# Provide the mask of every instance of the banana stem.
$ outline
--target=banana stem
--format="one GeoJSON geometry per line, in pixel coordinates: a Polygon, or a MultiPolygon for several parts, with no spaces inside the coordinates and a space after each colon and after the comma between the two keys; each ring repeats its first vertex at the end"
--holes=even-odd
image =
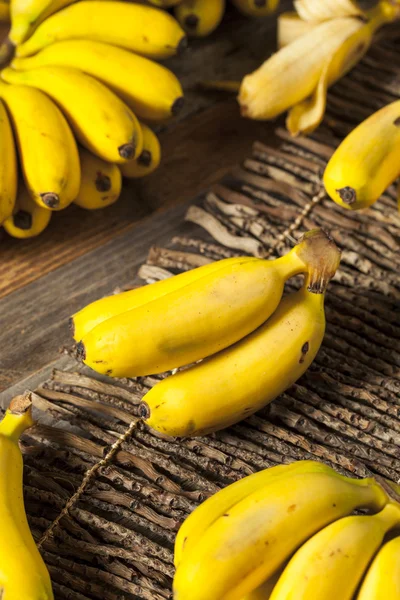
{"type": "Polygon", "coordinates": [[[30,393],[15,397],[11,402],[9,407],[7,410],[3,419],[0,423],[0,434],[13,440],[13,441],[17,441],[23,432],[34,424],[32,416],[32,401],[30,393]]]}
{"type": "Polygon", "coordinates": [[[293,250],[305,265],[308,274],[307,283],[307,287],[308,291],[318,294],[323,294],[325,291],[329,282],[333,277],[339,267],[341,252],[334,242],[324,230],[320,229],[316,229],[305,233],[298,244],[293,250]]]}

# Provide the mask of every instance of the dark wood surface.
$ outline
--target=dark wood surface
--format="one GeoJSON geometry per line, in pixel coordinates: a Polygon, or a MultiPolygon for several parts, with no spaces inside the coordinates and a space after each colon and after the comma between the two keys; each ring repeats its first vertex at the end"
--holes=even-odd
{"type": "Polygon", "coordinates": [[[0,229],[0,391],[58,359],[58,349],[71,341],[66,324],[68,318],[74,311],[92,300],[132,281],[138,266],[144,259],[152,243],[158,243],[174,234],[184,213],[182,205],[228,171],[249,152],[253,139],[268,139],[272,132],[271,124],[252,122],[241,119],[235,98],[228,94],[206,93],[199,88],[199,81],[214,78],[238,79],[253,68],[275,49],[275,18],[253,20],[240,17],[231,9],[220,29],[207,40],[193,42],[185,57],[172,59],[168,64],[179,75],[185,89],[186,105],[178,119],[160,130],[163,156],[160,168],[149,178],[125,184],[122,196],[117,204],[100,211],[90,212],[74,207],[55,214],[49,227],[40,237],[24,241],[12,239],[0,229]],[[182,207],[165,212],[173,207],[182,207]]]}

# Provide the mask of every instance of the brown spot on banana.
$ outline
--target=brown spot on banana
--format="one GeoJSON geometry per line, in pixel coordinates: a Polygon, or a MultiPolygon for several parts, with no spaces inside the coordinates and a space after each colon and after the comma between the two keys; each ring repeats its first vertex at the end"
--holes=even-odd
{"type": "Polygon", "coordinates": [[[106,192],[110,190],[111,188],[111,181],[109,177],[101,172],[102,171],[98,171],[96,174],[95,186],[98,191],[101,192],[106,192]]]}
{"type": "Polygon", "coordinates": [[[60,201],[58,194],[53,193],[51,192],[47,192],[49,193],[44,193],[40,194],[40,196],[44,204],[49,208],[54,209],[59,207],[60,201]]]}
{"type": "Polygon", "coordinates": [[[32,225],[32,215],[26,211],[20,210],[13,216],[13,222],[16,227],[22,230],[27,230],[31,229],[32,225]]]}
{"type": "Polygon", "coordinates": [[[132,142],[121,145],[118,149],[118,152],[121,157],[126,160],[129,160],[134,158],[135,152],[135,146],[132,142]]]}
{"type": "Polygon", "coordinates": [[[304,343],[301,349],[301,356],[299,362],[301,365],[305,360],[305,358],[309,350],[309,343],[308,341],[304,343]]]}
{"type": "Polygon", "coordinates": [[[147,167],[151,165],[152,161],[152,155],[150,151],[148,150],[143,150],[141,154],[139,156],[137,160],[138,163],[143,166],[147,167]]]}
{"type": "Polygon", "coordinates": [[[355,189],[349,186],[344,187],[336,190],[343,202],[349,205],[350,205],[354,204],[357,200],[357,196],[356,191],[355,189]]]}
{"type": "Polygon", "coordinates": [[[197,15],[193,14],[190,14],[186,16],[184,20],[185,26],[189,28],[190,29],[196,29],[198,25],[199,21],[199,19],[197,15]]]}

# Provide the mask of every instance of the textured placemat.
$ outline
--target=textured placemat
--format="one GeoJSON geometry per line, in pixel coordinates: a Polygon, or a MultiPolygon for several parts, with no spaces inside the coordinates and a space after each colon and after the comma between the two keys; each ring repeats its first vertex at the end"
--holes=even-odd
{"type": "Polygon", "coordinates": [[[400,44],[388,39],[376,46],[353,72],[331,90],[325,122],[311,138],[290,139],[283,129],[276,130],[279,142],[274,149],[256,141],[250,158],[188,210],[187,219],[199,225],[197,237],[181,234],[165,248],[153,247],[138,275],[148,283],[217,259],[243,253],[266,257],[285,254],[303,231],[317,226],[326,228],[343,251],[341,267],[327,293],[326,310],[328,325],[323,347],[306,375],[270,406],[240,424],[211,436],[177,441],[149,431],[135,417],[141,397],[157,378],[126,381],[101,380],[77,365],[76,372],[57,371],[32,394],[40,423],[24,437],[25,492],[30,524],[50,570],[57,599],[162,599],[171,597],[172,553],[175,533],[183,519],[199,502],[226,484],[267,466],[309,457],[327,462],[343,473],[365,476],[373,473],[398,482],[400,478],[400,258],[399,254],[400,218],[396,206],[396,192],[393,186],[372,208],[356,214],[344,211],[326,198],[319,179],[336,143],[357,123],[400,93],[400,44]]]}

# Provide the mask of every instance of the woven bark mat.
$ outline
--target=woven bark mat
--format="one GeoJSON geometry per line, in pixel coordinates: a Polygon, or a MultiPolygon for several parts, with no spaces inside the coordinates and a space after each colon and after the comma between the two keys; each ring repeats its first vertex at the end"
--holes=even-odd
{"type": "Polygon", "coordinates": [[[160,599],[171,598],[173,539],[182,520],[205,498],[227,484],[270,465],[310,458],[329,463],[340,472],[360,477],[376,474],[394,481],[400,480],[400,257],[398,253],[400,217],[396,207],[396,192],[393,186],[372,208],[356,214],[342,210],[327,198],[321,185],[321,174],[336,144],[352,127],[375,110],[400,96],[400,44],[386,39],[373,49],[357,68],[331,90],[325,122],[311,138],[290,139],[283,129],[277,129],[277,143],[273,148],[256,141],[250,158],[188,210],[186,219],[198,225],[174,238],[166,248],[153,247],[139,273],[142,282],[151,282],[217,259],[243,253],[270,258],[285,254],[304,230],[323,226],[343,250],[341,267],[328,289],[326,301],[327,330],[324,343],[313,365],[300,381],[260,413],[227,430],[203,438],[172,440],[150,431],[136,418],[138,402],[156,378],[114,381],[102,379],[77,364],[74,371],[57,371],[32,394],[40,423],[24,437],[25,493],[30,524],[49,568],[57,599],[160,599]]]}

